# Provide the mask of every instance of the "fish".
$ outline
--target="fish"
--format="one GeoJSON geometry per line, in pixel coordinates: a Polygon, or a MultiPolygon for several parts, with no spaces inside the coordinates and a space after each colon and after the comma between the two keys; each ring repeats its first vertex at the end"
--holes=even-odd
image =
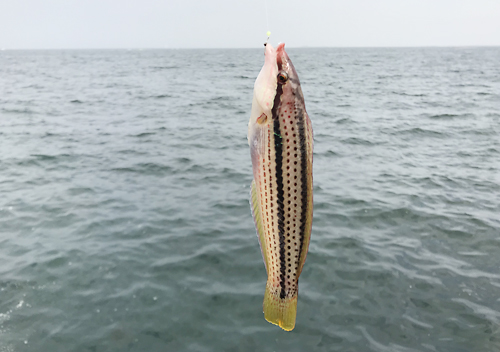
{"type": "Polygon", "coordinates": [[[304,99],[298,75],[282,43],[274,49],[268,42],[265,46],[265,57],[264,64],[254,84],[253,98],[250,118],[248,126],[248,140],[252,162],[253,176],[251,187],[250,204],[268,277],[264,297],[263,308],[265,320],[287,331],[293,330],[295,326],[298,294],[298,281],[305,262],[309,246],[312,226],[313,206],[313,133],[311,121],[306,111],[304,99]]]}

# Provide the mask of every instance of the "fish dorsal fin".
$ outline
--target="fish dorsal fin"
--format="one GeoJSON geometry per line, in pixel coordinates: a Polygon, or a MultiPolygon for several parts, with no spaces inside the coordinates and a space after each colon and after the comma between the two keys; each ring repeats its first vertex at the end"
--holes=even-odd
{"type": "Polygon", "coordinates": [[[310,171],[307,176],[307,183],[309,186],[307,194],[308,196],[306,202],[303,206],[307,206],[308,212],[306,223],[304,227],[304,240],[301,253],[299,255],[299,268],[297,273],[297,277],[299,277],[302,271],[305,262],[309,247],[312,227],[313,203],[313,180],[312,171],[313,149],[314,140],[313,139],[313,133],[312,129],[311,122],[306,112],[305,114],[306,128],[306,144],[307,146],[306,151],[308,155],[308,167],[307,167],[310,171]]]}
{"type": "Polygon", "coordinates": [[[262,219],[259,201],[255,180],[253,180],[251,186],[251,196],[250,200],[252,213],[256,228],[260,246],[264,262],[266,267],[266,272],[268,268],[268,260],[267,255],[265,250],[266,246],[265,240],[263,220],[262,219]]]}

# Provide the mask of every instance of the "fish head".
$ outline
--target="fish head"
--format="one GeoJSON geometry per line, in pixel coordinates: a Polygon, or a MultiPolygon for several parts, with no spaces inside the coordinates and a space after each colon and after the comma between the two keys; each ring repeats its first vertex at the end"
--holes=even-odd
{"type": "Polygon", "coordinates": [[[280,103],[284,101],[290,103],[296,100],[303,100],[303,97],[297,73],[289,57],[284,48],[285,44],[281,43],[275,49],[271,44],[267,43],[265,47],[265,62],[254,84],[254,91],[251,115],[248,127],[248,142],[252,147],[252,141],[273,118],[273,107],[275,111],[280,103]]]}
{"type": "Polygon", "coordinates": [[[278,83],[276,94],[280,96],[280,101],[276,103],[294,104],[300,101],[303,103],[303,94],[301,88],[299,79],[296,70],[284,48],[285,44],[281,42],[276,49],[277,79],[277,85],[278,83]]]}

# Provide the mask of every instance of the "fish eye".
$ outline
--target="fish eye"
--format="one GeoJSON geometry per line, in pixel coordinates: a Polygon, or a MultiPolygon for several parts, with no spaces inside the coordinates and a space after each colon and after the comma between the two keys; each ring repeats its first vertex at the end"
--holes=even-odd
{"type": "Polygon", "coordinates": [[[285,72],[283,71],[279,73],[277,77],[279,83],[282,84],[286,83],[288,79],[288,74],[285,72]]]}

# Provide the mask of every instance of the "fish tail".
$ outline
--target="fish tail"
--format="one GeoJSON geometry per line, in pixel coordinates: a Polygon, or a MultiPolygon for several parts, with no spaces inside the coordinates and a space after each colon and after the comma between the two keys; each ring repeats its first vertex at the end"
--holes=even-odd
{"type": "Polygon", "coordinates": [[[298,293],[297,291],[292,295],[287,295],[283,298],[280,297],[280,288],[277,289],[268,283],[266,286],[266,291],[265,293],[263,307],[265,318],[270,323],[277,325],[286,331],[290,331],[294,329],[295,325],[298,293]]]}

